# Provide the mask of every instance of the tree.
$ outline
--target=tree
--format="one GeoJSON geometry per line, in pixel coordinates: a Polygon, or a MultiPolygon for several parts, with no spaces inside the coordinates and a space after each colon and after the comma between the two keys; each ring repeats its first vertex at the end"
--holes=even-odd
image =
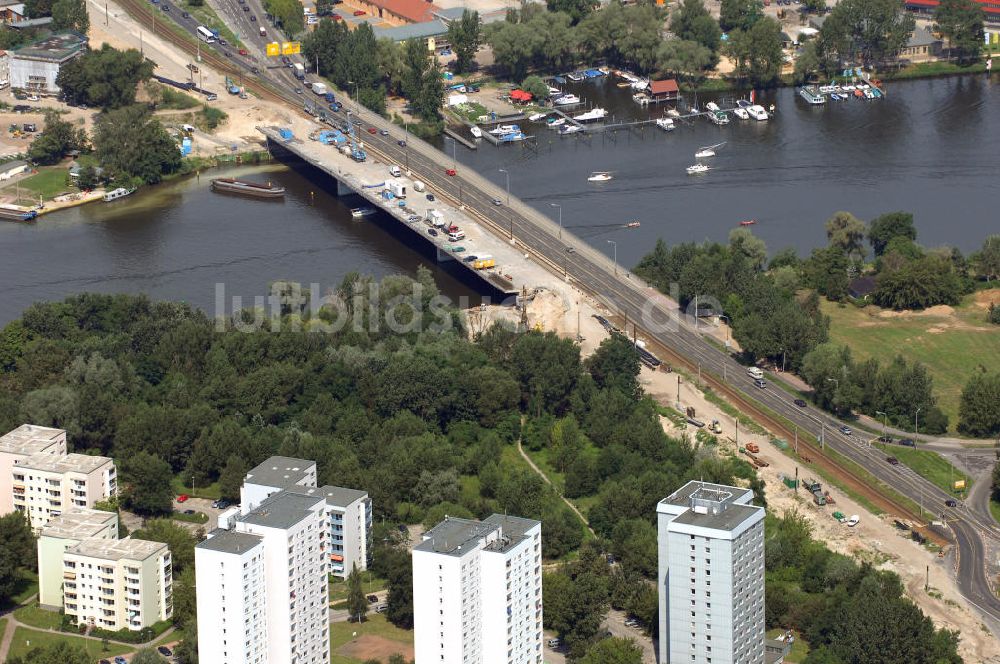
{"type": "Polygon", "coordinates": [[[844,62],[859,62],[866,66],[874,66],[896,58],[909,39],[915,24],[913,16],[905,11],[902,0],[844,0],[836,5],[824,22],[819,35],[821,47],[824,51],[835,54],[844,62]]]}
{"type": "Polygon", "coordinates": [[[84,34],[88,32],[90,23],[85,0],[55,0],[52,6],[53,30],[71,30],[84,34]]]}
{"type": "Polygon", "coordinates": [[[747,30],[739,29],[730,33],[727,49],[735,60],[737,73],[742,77],[747,78],[753,86],[767,85],[778,79],[783,63],[783,48],[780,23],[769,17],[765,17],[755,21],[747,30]]]}
{"type": "Polygon", "coordinates": [[[58,641],[49,645],[32,648],[25,656],[12,656],[7,659],[7,664],[89,664],[94,659],[82,648],[63,641],[58,641]]]}
{"type": "Polygon", "coordinates": [[[361,576],[356,564],[354,564],[347,580],[348,586],[348,597],[347,601],[350,618],[359,622],[364,622],[368,607],[367,599],[362,588],[361,576]]]}
{"type": "Polygon", "coordinates": [[[412,563],[410,555],[394,556],[395,564],[385,573],[388,583],[388,590],[386,616],[388,620],[401,629],[413,629],[413,602],[412,563]]]}
{"type": "Polygon", "coordinates": [[[708,48],[714,53],[718,51],[722,32],[717,21],[710,15],[702,0],[683,0],[679,8],[671,14],[670,29],[679,39],[694,41],[699,43],[708,48]]]}
{"type": "Polygon", "coordinates": [[[827,4],[826,0],[803,0],[803,7],[809,11],[816,13],[824,12],[827,8],[827,4]]]}
{"type": "Polygon", "coordinates": [[[657,55],[657,69],[665,74],[669,74],[681,79],[693,80],[702,78],[705,72],[715,65],[717,57],[709,48],[698,42],[680,39],[663,40],[659,47],[657,55]]]}
{"type": "Polygon", "coordinates": [[[843,251],[837,247],[830,247],[823,249],[813,249],[810,258],[803,262],[802,270],[804,281],[818,292],[832,300],[841,300],[847,296],[848,288],[850,282],[848,274],[848,260],[843,251]]]}
{"type": "Polygon", "coordinates": [[[546,6],[550,12],[555,12],[564,13],[570,16],[574,25],[578,23],[595,10],[600,4],[594,0],[546,0],[546,6]]]}
{"type": "Polygon", "coordinates": [[[480,19],[478,12],[465,9],[460,20],[449,23],[448,30],[448,40],[456,56],[454,67],[456,73],[461,74],[470,70],[474,62],[475,55],[481,44],[482,37],[480,19]]]}
{"type": "Polygon", "coordinates": [[[92,166],[88,164],[80,169],[77,179],[77,187],[81,190],[85,191],[94,189],[99,184],[99,180],[96,169],[92,166]]]}
{"type": "Polygon", "coordinates": [[[28,522],[22,512],[15,511],[0,517],[0,604],[6,604],[12,595],[17,592],[21,579],[20,573],[22,566],[35,567],[32,563],[37,561],[37,554],[35,550],[35,540],[28,522]]]}
{"type": "Polygon", "coordinates": [[[156,518],[147,521],[142,529],[136,531],[132,534],[133,538],[165,543],[170,548],[174,574],[180,574],[190,568],[194,568],[194,548],[198,541],[188,529],[168,518],[156,518]]]}
{"type": "Polygon", "coordinates": [[[584,362],[598,387],[605,389],[616,389],[632,398],[637,398],[641,390],[638,381],[640,370],[639,356],[633,343],[623,335],[615,334],[603,340],[595,353],[584,362]]]}
{"type": "Polygon", "coordinates": [[[514,80],[523,80],[529,65],[532,61],[544,40],[544,36],[537,33],[526,24],[507,21],[501,21],[487,25],[485,38],[487,43],[491,46],[496,64],[506,71],[510,78],[514,80]]]}
{"type": "Polygon", "coordinates": [[[221,497],[234,502],[239,500],[241,487],[248,468],[246,462],[238,455],[234,454],[229,456],[225,466],[219,475],[219,485],[221,497]]]}
{"type": "Polygon", "coordinates": [[[579,664],[642,664],[643,660],[642,649],[630,638],[606,638],[599,641],[588,649],[584,657],[579,660],[579,664]]]}
{"type": "Polygon", "coordinates": [[[737,29],[747,31],[763,16],[763,4],[757,0],[721,0],[719,25],[723,31],[728,32],[737,29]]]}
{"type": "Polygon", "coordinates": [[[981,249],[970,257],[971,261],[979,275],[988,281],[995,279],[1000,278],[1000,234],[993,234],[986,238],[981,249]]]}
{"type": "Polygon", "coordinates": [[[53,3],[52,0],[26,0],[25,5],[25,9],[26,13],[29,18],[39,18],[51,16],[53,3]]]}
{"type": "Polygon", "coordinates": [[[44,130],[32,143],[28,151],[29,158],[35,163],[41,165],[49,165],[57,163],[65,157],[69,152],[83,148],[86,143],[86,135],[84,131],[75,129],[72,124],[61,119],[59,115],[52,111],[48,111],[45,115],[45,125],[44,130]]]}
{"type": "MultiPolygon", "coordinates": [[[[152,78],[154,63],[135,49],[117,50],[105,43],[101,49],[88,51],[81,56],[62,65],[56,80],[64,96],[68,101],[96,106],[106,110],[115,109],[134,104],[138,84],[152,78]]],[[[78,3],[82,0],[58,0],[67,3],[78,3]]]]}
{"type": "Polygon", "coordinates": [[[873,301],[883,307],[900,310],[909,309],[921,309],[941,304],[958,304],[963,292],[963,284],[952,268],[951,263],[936,256],[927,256],[907,261],[896,269],[889,270],[883,269],[876,278],[876,288],[872,295],[873,301]]]}
{"type": "Polygon", "coordinates": [[[839,211],[826,221],[825,225],[829,246],[837,248],[850,257],[853,255],[860,259],[864,257],[863,243],[865,235],[865,224],[849,212],[839,211]]]}
{"type": "Polygon", "coordinates": [[[147,647],[139,650],[131,657],[130,662],[132,664],[162,664],[163,659],[157,652],[155,648],[151,647],[147,647]]]}
{"type": "Polygon", "coordinates": [[[767,247],[765,241],[753,234],[749,228],[736,228],[731,230],[728,237],[730,249],[734,252],[743,255],[754,270],[762,270],[767,261],[767,247]]]}
{"type": "Polygon", "coordinates": [[[906,212],[898,211],[881,215],[870,222],[868,233],[868,239],[876,257],[883,255],[886,251],[889,244],[894,238],[900,237],[915,241],[918,236],[913,221],[913,215],[906,212]]]}
{"type": "Polygon", "coordinates": [[[838,347],[830,342],[818,346],[805,356],[802,363],[801,374],[803,378],[813,389],[813,398],[819,406],[840,415],[847,415],[861,403],[861,396],[851,379],[854,367],[849,347],[845,346],[838,347]]]}
{"type": "Polygon", "coordinates": [[[991,372],[981,371],[974,372],[963,389],[960,401],[958,430],[965,435],[983,438],[991,438],[1000,435],[1000,371],[995,370],[991,372]]]}
{"type": "Polygon", "coordinates": [[[934,11],[935,26],[948,41],[951,54],[957,57],[960,65],[979,58],[984,44],[984,13],[983,6],[973,0],[943,0],[934,11]]]}
{"type": "Polygon", "coordinates": [[[272,15],[275,19],[275,24],[281,27],[288,36],[293,37],[301,33],[304,28],[304,15],[302,9],[302,5],[296,0],[264,0],[263,5],[268,14],[272,15]]]}
{"type": "Polygon", "coordinates": [[[123,500],[122,504],[127,508],[143,516],[157,516],[169,514],[172,510],[173,492],[170,484],[172,472],[169,464],[157,456],[142,451],[131,458],[122,460],[122,475],[124,482],[123,500]]]}
{"type": "Polygon", "coordinates": [[[521,85],[521,89],[531,94],[537,100],[545,100],[548,96],[548,86],[540,76],[533,75],[525,78],[521,85]]]}
{"type": "Polygon", "coordinates": [[[106,171],[115,179],[125,181],[134,179],[151,184],[159,182],[163,176],[177,171],[182,163],[178,145],[146,107],[135,105],[101,114],[96,120],[93,141],[99,161],[106,171]]]}
{"type": "Polygon", "coordinates": [[[995,303],[990,303],[988,311],[987,320],[991,323],[995,325],[1000,325],[1000,307],[995,303]]]}

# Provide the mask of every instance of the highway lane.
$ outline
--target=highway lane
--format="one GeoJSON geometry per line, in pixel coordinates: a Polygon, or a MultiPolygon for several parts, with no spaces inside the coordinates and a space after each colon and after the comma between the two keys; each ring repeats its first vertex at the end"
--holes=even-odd
{"type": "MultiPolygon", "coordinates": [[[[419,179],[458,202],[502,235],[511,233],[524,248],[558,275],[570,278],[612,310],[637,323],[646,336],[684,356],[702,372],[738,390],[746,398],[770,409],[805,433],[822,440],[833,449],[903,495],[937,514],[945,513],[959,550],[958,582],[964,595],[985,613],[1000,621],[1000,600],[993,594],[986,569],[986,544],[982,537],[1000,538],[1000,527],[985,515],[964,510],[947,510],[943,504],[951,495],[904,466],[890,466],[885,459],[890,455],[856,437],[843,435],[837,430],[841,423],[826,414],[795,406],[792,396],[780,389],[756,389],[737,360],[709,343],[696,328],[698,322],[678,311],[675,305],[565,229],[558,229],[553,221],[518,200],[511,200],[511,207],[493,205],[494,198],[506,199],[504,190],[475,173],[464,171],[453,177],[445,175],[448,156],[424,142],[408,137],[405,148],[397,144],[401,130],[368,110],[356,107],[352,111],[363,120],[360,136],[368,150],[409,169],[419,179]],[[390,131],[389,137],[363,132],[369,126],[390,131]]],[[[302,98],[291,91],[300,84],[286,68],[265,69],[266,78],[281,88],[282,96],[292,105],[302,104],[302,98]]],[[[222,0],[226,18],[239,28],[243,13],[233,0],[222,0]]],[[[245,40],[261,49],[266,40],[252,34],[245,40]]],[[[346,119],[347,115],[328,113],[338,119],[346,119]]]]}

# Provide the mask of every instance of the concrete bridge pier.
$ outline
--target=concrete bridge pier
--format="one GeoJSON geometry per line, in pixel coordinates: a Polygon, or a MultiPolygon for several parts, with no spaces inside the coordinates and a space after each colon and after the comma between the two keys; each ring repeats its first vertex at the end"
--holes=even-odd
{"type": "Polygon", "coordinates": [[[436,260],[440,263],[448,261],[454,261],[456,260],[455,256],[449,253],[444,251],[439,247],[435,245],[436,255],[436,260]]]}

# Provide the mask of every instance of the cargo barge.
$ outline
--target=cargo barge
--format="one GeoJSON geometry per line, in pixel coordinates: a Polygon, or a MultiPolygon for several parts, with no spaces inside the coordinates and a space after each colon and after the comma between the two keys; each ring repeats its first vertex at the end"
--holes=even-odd
{"type": "Polygon", "coordinates": [[[228,178],[216,178],[211,181],[211,186],[214,191],[244,195],[262,198],[279,198],[284,196],[286,190],[282,187],[272,186],[270,183],[264,184],[238,179],[228,178]]]}

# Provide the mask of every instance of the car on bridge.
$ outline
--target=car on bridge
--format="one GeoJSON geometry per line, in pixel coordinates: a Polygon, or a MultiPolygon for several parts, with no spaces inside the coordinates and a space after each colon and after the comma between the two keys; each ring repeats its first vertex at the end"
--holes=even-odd
{"type": "Polygon", "coordinates": [[[449,168],[445,170],[445,174],[448,176],[456,176],[457,174],[457,170],[453,168],[449,168]]]}
{"type": "Polygon", "coordinates": [[[400,147],[404,147],[405,149],[406,145],[407,145],[405,140],[400,139],[400,140],[397,141],[397,143],[400,147]]]}
{"type": "Polygon", "coordinates": [[[797,406],[801,408],[803,408],[807,407],[807,405],[806,401],[800,398],[796,398],[793,403],[797,406]]]}
{"type": "Polygon", "coordinates": [[[851,428],[845,425],[841,425],[838,430],[844,435],[847,436],[851,436],[852,432],[851,428]]]}
{"type": "Polygon", "coordinates": [[[955,499],[947,499],[945,502],[946,506],[949,507],[953,508],[957,507],[958,503],[955,499]]]}
{"type": "Polygon", "coordinates": [[[891,465],[896,466],[900,463],[898,459],[890,456],[886,458],[886,462],[890,464],[891,465]]]}

